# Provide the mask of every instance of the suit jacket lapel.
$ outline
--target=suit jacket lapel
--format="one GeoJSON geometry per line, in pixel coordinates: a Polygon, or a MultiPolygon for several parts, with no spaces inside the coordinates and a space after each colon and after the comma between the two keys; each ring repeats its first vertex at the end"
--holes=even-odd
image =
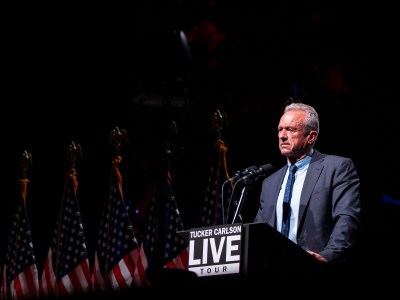
{"type": "Polygon", "coordinates": [[[318,152],[316,150],[310,162],[305,179],[302,192],[301,194],[299,211],[298,220],[298,232],[300,230],[304,215],[307,206],[318,179],[323,169],[323,164],[324,160],[322,155],[318,152]]]}

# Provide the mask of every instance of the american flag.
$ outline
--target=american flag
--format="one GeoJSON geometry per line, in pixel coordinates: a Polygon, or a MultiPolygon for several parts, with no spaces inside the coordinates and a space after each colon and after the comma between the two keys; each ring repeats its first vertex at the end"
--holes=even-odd
{"type": "Polygon", "coordinates": [[[57,219],[52,241],[50,246],[48,252],[40,282],[40,289],[39,291],[41,296],[63,296],[81,294],[87,293],[91,291],[91,278],[87,251],[79,205],[77,199],[77,189],[78,185],[75,172],[75,169],[71,168],[67,174],[63,199],[57,219]]]}
{"type": "Polygon", "coordinates": [[[146,267],[156,268],[161,267],[188,270],[188,245],[186,240],[176,232],[183,230],[183,226],[178,208],[171,186],[171,177],[169,171],[166,178],[162,183],[160,188],[154,191],[152,202],[145,234],[141,247],[141,256],[144,262],[143,265],[146,267]]]}
{"type": "Polygon", "coordinates": [[[38,273],[33,250],[33,246],[30,225],[26,209],[26,205],[25,201],[26,197],[27,179],[21,179],[22,197],[18,208],[14,216],[12,225],[9,233],[7,249],[5,260],[3,267],[1,285],[1,299],[15,299],[34,298],[38,296],[39,283],[38,280],[38,273]]]}
{"type": "Polygon", "coordinates": [[[222,140],[217,140],[215,144],[216,156],[212,157],[216,160],[211,164],[203,210],[201,222],[202,226],[211,226],[224,224],[224,215],[226,216],[229,202],[227,200],[230,196],[233,189],[231,181],[226,184],[228,185],[223,185],[225,181],[229,178],[227,167],[226,158],[227,148],[222,140]],[[222,205],[222,198],[224,198],[224,208],[222,205]],[[221,191],[223,187],[225,191],[221,191]]]}
{"type": "Polygon", "coordinates": [[[130,218],[124,202],[122,184],[122,177],[118,168],[121,158],[117,157],[113,162],[110,185],[110,193],[103,210],[95,256],[94,267],[92,274],[94,291],[119,290],[129,288],[133,286],[142,286],[146,284],[144,276],[144,270],[141,264],[138,245],[130,218]]]}

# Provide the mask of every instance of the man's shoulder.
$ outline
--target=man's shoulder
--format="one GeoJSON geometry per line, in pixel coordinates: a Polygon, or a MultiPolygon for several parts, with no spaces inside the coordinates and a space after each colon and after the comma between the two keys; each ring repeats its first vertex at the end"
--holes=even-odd
{"type": "Polygon", "coordinates": [[[354,169],[355,167],[354,161],[350,158],[345,156],[333,154],[325,154],[318,152],[316,152],[314,158],[314,154],[311,163],[321,164],[327,166],[331,167],[335,169],[340,168],[350,169],[354,169]]]}
{"type": "Polygon", "coordinates": [[[326,170],[330,170],[333,172],[349,172],[351,173],[356,172],[356,168],[355,164],[352,159],[349,158],[344,156],[334,155],[327,155],[323,160],[323,165],[328,169],[326,170]]]}
{"type": "Polygon", "coordinates": [[[316,150],[313,156],[313,158],[318,159],[322,159],[322,157],[325,161],[332,162],[351,161],[353,160],[349,157],[344,156],[335,154],[330,154],[322,153],[316,150]]]}

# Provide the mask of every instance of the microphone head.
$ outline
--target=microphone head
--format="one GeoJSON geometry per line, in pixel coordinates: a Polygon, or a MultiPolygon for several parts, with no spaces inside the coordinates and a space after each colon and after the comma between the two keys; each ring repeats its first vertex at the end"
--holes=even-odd
{"type": "Polygon", "coordinates": [[[246,182],[251,180],[252,181],[256,180],[263,176],[266,176],[273,168],[274,167],[270,164],[266,164],[259,167],[259,168],[255,170],[251,170],[248,175],[244,176],[239,180],[244,181],[246,182]]]}
{"type": "Polygon", "coordinates": [[[261,169],[263,173],[267,174],[268,173],[273,170],[273,168],[272,164],[267,164],[260,166],[259,170],[260,169],[261,169]]]}
{"type": "Polygon", "coordinates": [[[238,180],[244,176],[248,174],[257,169],[257,167],[255,166],[251,166],[242,171],[237,171],[234,176],[233,176],[226,181],[230,181],[233,182],[237,180],[238,180]]]}
{"type": "Polygon", "coordinates": [[[257,167],[255,166],[251,166],[247,168],[242,172],[242,175],[245,175],[252,172],[253,171],[257,169],[257,167]]]}

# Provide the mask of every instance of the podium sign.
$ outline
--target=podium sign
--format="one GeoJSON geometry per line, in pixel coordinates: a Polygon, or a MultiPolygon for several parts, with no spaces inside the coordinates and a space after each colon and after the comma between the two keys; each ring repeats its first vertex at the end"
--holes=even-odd
{"type": "Polygon", "coordinates": [[[195,228],[185,231],[177,232],[189,242],[189,247],[188,270],[195,273],[199,277],[224,278],[224,276],[213,276],[216,275],[234,275],[226,277],[233,278],[254,277],[271,275],[278,278],[282,275],[284,279],[289,274],[299,274],[300,276],[310,274],[317,274],[328,269],[327,264],[318,261],[299,246],[288,239],[274,228],[265,223],[238,223],[229,225],[219,225],[207,227],[195,228]]]}
{"type": "Polygon", "coordinates": [[[232,224],[230,225],[221,225],[206,227],[196,228],[185,232],[189,245],[189,249],[188,270],[197,274],[197,276],[206,276],[239,274],[240,272],[242,235],[242,224],[232,224]]]}

